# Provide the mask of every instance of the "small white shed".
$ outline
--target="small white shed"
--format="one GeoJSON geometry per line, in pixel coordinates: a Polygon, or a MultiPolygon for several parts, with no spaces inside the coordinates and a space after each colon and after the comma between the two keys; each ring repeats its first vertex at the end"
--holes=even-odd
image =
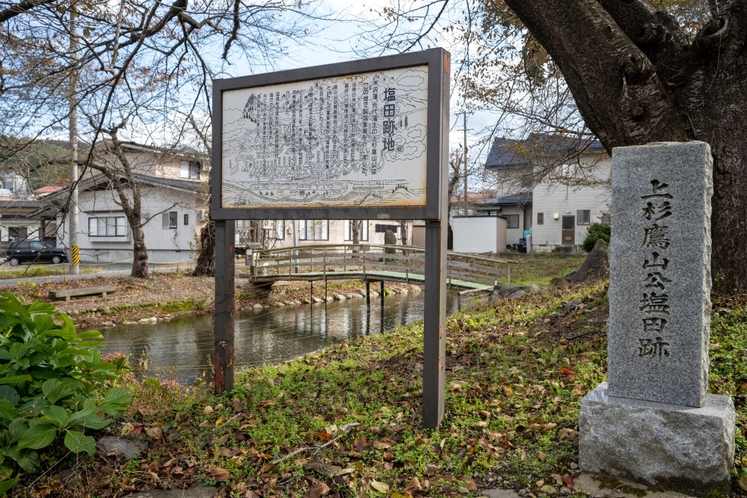
{"type": "Polygon", "coordinates": [[[472,216],[454,217],[450,220],[453,233],[453,250],[457,252],[470,253],[483,253],[488,252],[499,253],[506,252],[506,234],[507,222],[506,218],[499,216],[481,216],[472,216]]]}

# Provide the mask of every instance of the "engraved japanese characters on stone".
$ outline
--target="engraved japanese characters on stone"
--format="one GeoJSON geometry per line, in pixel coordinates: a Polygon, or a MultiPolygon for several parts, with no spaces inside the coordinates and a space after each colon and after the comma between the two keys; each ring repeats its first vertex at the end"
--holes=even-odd
{"type": "Polygon", "coordinates": [[[671,244],[669,226],[659,223],[673,215],[672,195],[667,191],[669,185],[657,179],[650,181],[651,191],[641,196],[645,203],[642,209],[642,216],[649,224],[643,228],[643,236],[641,247],[651,249],[650,257],[644,259],[642,267],[645,271],[645,276],[642,280],[643,289],[639,310],[647,315],[641,318],[643,333],[649,335],[654,335],[655,339],[648,337],[639,338],[639,357],[661,360],[670,356],[668,348],[669,344],[662,337],[668,321],[662,315],[670,315],[669,294],[666,287],[674,282],[665,275],[670,261],[665,255],[671,244]]]}

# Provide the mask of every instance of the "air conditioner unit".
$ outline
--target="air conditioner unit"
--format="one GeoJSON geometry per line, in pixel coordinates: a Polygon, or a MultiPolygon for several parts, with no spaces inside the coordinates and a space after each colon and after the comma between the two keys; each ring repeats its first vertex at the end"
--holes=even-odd
{"type": "Polygon", "coordinates": [[[199,221],[203,221],[207,220],[208,215],[207,210],[202,209],[197,211],[197,217],[199,221]]]}
{"type": "Polygon", "coordinates": [[[269,230],[275,228],[275,224],[273,220],[263,220],[262,223],[262,228],[265,229],[269,230]]]}

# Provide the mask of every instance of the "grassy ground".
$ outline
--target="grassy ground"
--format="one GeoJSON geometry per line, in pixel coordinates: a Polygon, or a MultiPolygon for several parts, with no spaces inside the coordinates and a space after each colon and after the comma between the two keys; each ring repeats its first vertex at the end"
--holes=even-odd
{"type": "Polygon", "coordinates": [[[512,269],[512,282],[519,285],[536,284],[542,287],[548,285],[552,278],[560,276],[564,276],[580,267],[585,258],[585,254],[571,255],[573,254],[547,253],[532,253],[528,254],[513,255],[508,258],[518,261],[519,265],[512,269]]]}
{"type": "MultiPolygon", "coordinates": [[[[446,373],[447,381],[446,414],[439,430],[423,430],[420,409],[422,390],[422,327],[419,323],[385,335],[367,337],[279,366],[247,370],[238,377],[233,393],[216,396],[207,391],[192,394],[170,383],[151,380],[139,387],[129,416],[116,431],[150,441],[148,454],[126,465],[99,460],[78,465],[80,492],[104,497],[138,489],[211,483],[220,487],[224,496],[391,496],[477,496],[477,490],[497,487],[527,489],[536,496],[572,492],[577,460],[577,420],[580,398],[604,379],[606,364],[605,324],[607,317],[606,282],[591,285],[547,292],[458,315],[448,321],[446,373]],[[563,312],[564,305],[577,298],[581,304],[563,312]]],[[[747,298],[714,304],[711,362],[711,392],[733,396],[737,407],[737,451],[736,488],[747,448],[744,437],[747,389],[747,366],[743,360],[747,346],[747,298]]],[[[55,477],[40,480],[36,488],[54,489],[55,477]]],[[[68,484],[65,492],[76,491],[68,484]]]]}
{"type": "MultiPolygon", "coordinates": [[[[422,430],[422,324],[415,324],[384,335],[368,336],[282,365],[241,372],[231,394],[213,395],[209,388],[191,391],[165,380],[130,381],[135,397],[128,416],[112,429],[118,434],[150,442],[146,454],[126,464],[102,458],[76,461],[72,472],[47,473],[24,491],[29,496],[117,496],[137,490],[215,484],[223,496],[248,497],[414,497],[479,496],[478,490],[497,488],[525,489],[534,496],[572,494],[576,472],[579,399],[605,379],[606,360],[607,283],[603,282],[553,290],[492,306],[484,306],[450,318],[447,323],[446,416],[438,430],[422,430]]],[[[734,473],[736,490],[747,465],[746,417],[747,379],[747,296],[727,300],[715,299],[712,327],[710,392],[733,396],[737,410],[737,466],[734,473]]]]}

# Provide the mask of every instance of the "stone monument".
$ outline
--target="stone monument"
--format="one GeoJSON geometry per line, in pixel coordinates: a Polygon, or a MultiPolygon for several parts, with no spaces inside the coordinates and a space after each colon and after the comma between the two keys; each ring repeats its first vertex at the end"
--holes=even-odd
{"type": "Polygon", "coordinates": [[[611,475],[700,495],[712,489],[729,490],[734,453],[735,411],[730,397],[707,394],[711,280],[710,267],[711,242],[710,225],[712,186],[712,160],[709,146],[702,142],[654,144],[613,149],[610,267],[608,342],[608,379],[582,399],[579,420],[579,465],[583,471],[611,475]]]}

